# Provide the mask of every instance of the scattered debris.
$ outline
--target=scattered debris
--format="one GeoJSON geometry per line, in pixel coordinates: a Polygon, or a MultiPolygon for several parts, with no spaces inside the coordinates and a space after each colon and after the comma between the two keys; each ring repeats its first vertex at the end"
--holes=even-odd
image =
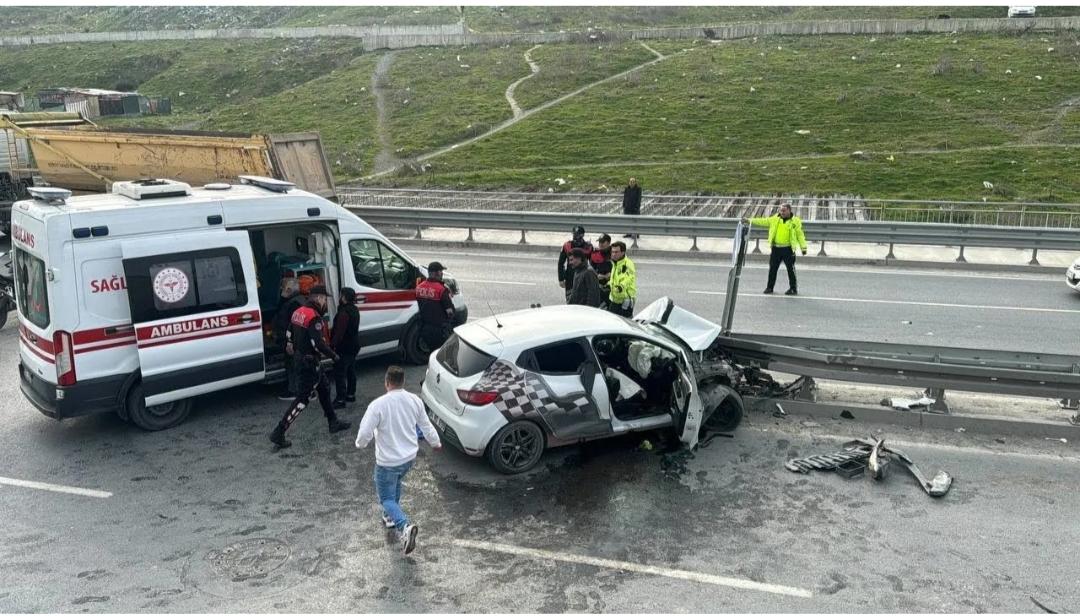
{"type": "Polygon", "coordinates": [[[999,437],[995,438],[995,441],[1000,444],[1004,444],[1006,443],[1006,439],[1002,437],[999,437]]]}
{"type": "Polygon", "coordinates": [[[1065,438],[1057,438],[1045,437],[1044,440],[1053,441],[1058,441],[1064,444],[1068,444],[1068,440],[1065,438]]]}
{"type": "Polygon", "coordinates": [[[886,398],[881,401],[881,405],[893,408],[893,409],[906,411],[917,410],[928,410],[930,406],[934,403],[934,400],[924,395],[920,398],[916,399],[906,398],[886,398]]]}
{"type": "Polygon", "coordinates": [[[876,480],[883,480],[889,467],[894,461],[910,473],[929,496],[938,497],[945,495],[951,487],[954,478],[944,471],[939,471],[929,481],[910,458],[902,452],[890,447],[885,447],[885,439],[857,439],[844,444],[842,451],[787,460],[784,467],[793,472],[808,473],[812,470],[833,470],[847,478],[858,476],[865,471],[858,468],[861,464],[863,469],[869,468],[871,476],[876,480]]]}
{"type": "Polygon", "coordinates": [[[639,445],[638,449],[645,451],[652,451],[654,448],[651,442],[647,439],[642,441],[639,445]]]}
{"type": "Polygon", "coordinates": [[[901,323],[905,325],[912,325],[913,322],[909,320],[903,320],[901,323]]]}
{"type": "Polygon", "coordinates": [[[955,432],[960,433],[965,433],[966,431],[966,429],[962,427],[959,427],[955,429],[955,432]]]}
{"type": "Polygon", "coordinates": [[[840,417],[846,419],[854,419],[854,418],[853,414],[849,411],[845,410],[840,413],[840,417]]]}
{"type": "Polygon", "coordinates": [[[802,135],[806,135],[810,134],[810,131],[805,129],[800,129],[795,131],[796,134],[802,135]]]}
{"type": "Polygon", "coordinates": [[[787,415],[787,414],[779,403],[776,403],[775,406],[777,410],[772,414],[776,417],[783,417],[787,415]]]}

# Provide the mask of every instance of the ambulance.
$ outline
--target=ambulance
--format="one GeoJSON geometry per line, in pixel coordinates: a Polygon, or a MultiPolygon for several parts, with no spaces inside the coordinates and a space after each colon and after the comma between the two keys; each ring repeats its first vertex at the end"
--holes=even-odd
{"type": "MultiPolygon", "coordinates": [[[[427,271],[375,229],[339,205],[280,180],[242,175],[238,184],[219,183],[195,189],[182,182],[158,179],[114,183],[111,193],[71,197],[70,191],[45,187],[31,189],[32,198],[13,205],[12,247],[19,334],[21,392],[45,415],[58,419],[111,411],[149,431],[175,426],[189,415],[194,397],[247,383],[280,381],[285,377],[284,356],[273,341],[271,326],[282,299],[283,280],[308,276],[327,287],[332,297],[327,318],[333,320],[342,287],[355,288],[360,312],[361,357],[401,351],[409,362],[425,363],[429,354],[420,338],[414,288],[427,271]]],[[[444,275],[456,307],[456,324],[467,321],[467,306],[452,276],[444,275]]]]}

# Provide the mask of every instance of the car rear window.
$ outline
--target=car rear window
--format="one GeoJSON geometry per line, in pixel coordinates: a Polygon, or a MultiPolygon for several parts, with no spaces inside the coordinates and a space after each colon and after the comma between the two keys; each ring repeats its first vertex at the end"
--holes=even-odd
{"type": "Polygon", "coordinates": [[[459,377],[468,376],[481,372],[489,367],[496,358],[479,350],[461,339],[454,333],[444,344],[437,353],[436,358],[441,365],[454,375],[459,377]]]}
{"type": "Polygon", "coordinates": [[[15,249],[15,281],[19,314],[39,328],[48,328],[50,321],[45,265],[42,260],[20,249],[15,249]]]}

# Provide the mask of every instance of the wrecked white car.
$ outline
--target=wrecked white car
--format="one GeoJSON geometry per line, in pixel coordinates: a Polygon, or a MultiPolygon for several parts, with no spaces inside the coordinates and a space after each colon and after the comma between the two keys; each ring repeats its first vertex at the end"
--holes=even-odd
{"type": "Polygon", "coordinates": [[[672,428],[687,447],[695,447],[702,425],[723,433],[735,429],[744,411],[741,396],[730,386],[737,374],[722,361],[701,362],[701,356],[719,335],[721,327],[677,307],[665,297],[644,308],[632,321],[588,306],[554,306],[506,313],[458,326],[449,340],[430,357],[421,395],[442,438],[470,456],[485,456],[496,469],[507,474],[524,472],[535,466],[546,448],[610,437],[629,432],[672,428]]]}

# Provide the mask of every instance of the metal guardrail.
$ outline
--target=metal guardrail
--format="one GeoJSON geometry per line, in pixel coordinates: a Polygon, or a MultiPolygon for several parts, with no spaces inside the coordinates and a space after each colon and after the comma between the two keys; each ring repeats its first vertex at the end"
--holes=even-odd
{"type": "Polygon", "coordinates": [[[959,390],[976,392],[1069,399],[1080,399],[1080,356],[1009,352],[899,344],[735,334],[718,338],[714,344],[741,363],[748,363],[766,369],[812,377],[855,382],[959,390]]]}
{"type": "MultiPolygon", "coordinates": [[[[644,215],[736,218],[772,214],[783,203],[788,203],[804,221],[876,221],[1080,229],[1080,203],[1050,203],[872,199],[849,195],[814,197],[802,195],[760,195],[756,196],[653,194],[643,194],[641,211],[644,215]]],[[[438,209],[604,214],[621,214],[622,195],[618,193],[549,193],[424,189],[338,188],[342,203],[357,206],[400,207],[438,209]]]]}
{"type": "MultiPolygon", "coordinates": [[[[487,211],[359,206],[346,207],[374,226],[396,226],[416,228],[419,238],[422,227],[443,227],[469,229],[468,241],[472,241],[472,230],[477,228],[521,231],[523,243],[527,231],[567,232],[576,225],[613,234],[630,234],[694,237],[694,251],[698,237],[732,238],[739,220],[681,216],[625,216],[506,211],[487,211]]],[[[848,242],[890,244],[889,258],[894,258],[892,245],[959,246],[962,261],[964,247],[1012,248],[1033,250],[1032,263],[1037,264],[1037,250],[1080,250],[1080,230],[1043,228],[1018,228],[971,225],[925,224],[896,222],[836,222],[810,221],[803,224],[810,240],[822,243],[818,255],[825,256],[825,242],[848,242]]]]}

